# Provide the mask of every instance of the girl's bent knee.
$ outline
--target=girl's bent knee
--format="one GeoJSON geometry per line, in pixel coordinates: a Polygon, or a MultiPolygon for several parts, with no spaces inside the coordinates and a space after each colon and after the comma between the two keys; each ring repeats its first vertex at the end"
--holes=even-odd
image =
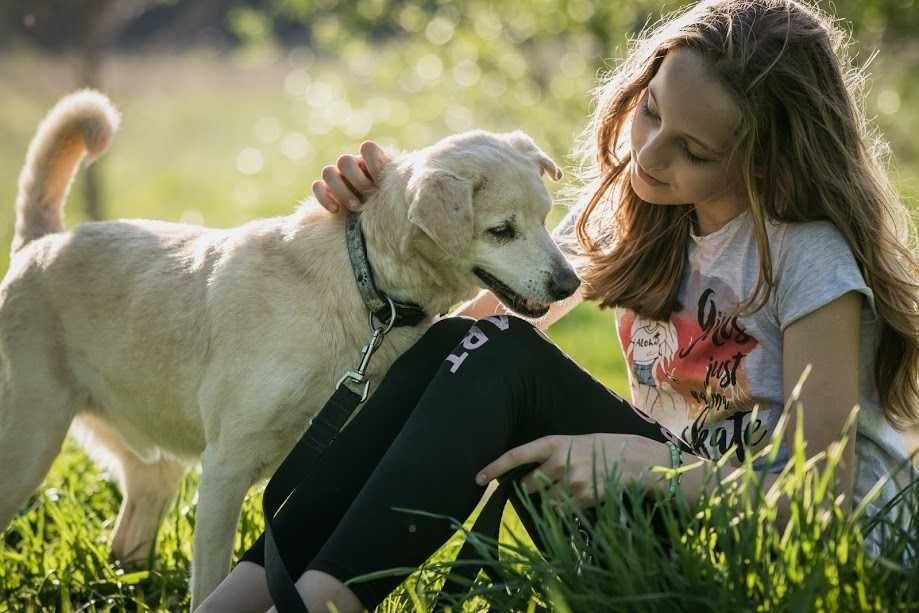
{"type": "Polygon", "coordinates": [[[425,335],[445,336],[456,335],[462,336],[475,321],[470,318],[462,316],[456,316],[454,317],[445,317],[434,322],[427,331],[425,335]]]}
{"type": "Polygon", "coordinates": [[[500,347],[502,351],[515,355],[530,356],[534,351],[538,353],[546,349],[555,346],[545,334],[529,321],[520,317],[512,315],[497,315],[481,319],[476,322],[478,329],[488,335],[489,339],[493,341],[492,348],[494,350],[500,347]]]}
{"type": "Polygon", "coordinates": [[[400,356],[392,366],[392,370],[407,369],[409,373],[414,371],[419,362],[438,363],[464,336],[474,320],[463,317],[448,317],[436,322],[406,351],[400,356]]]}
{"type": "Polygon", "coordinates": [[[477,363],[491,371],[507,373],[509,369],[519,369],[534,365],[544,365],[547,358],[558,353],[558,349],[546,336],[528,321],[511,315],[494,315],[477,321],[467,331],[465,335],[446,358],[451,373],[456,373],[467,364],[477,363]]]}
{"type": "Polygon", "coordinates": [[[441,357],[460,341],[475,322],[472,318],[460,317],[448,317],[437,321],[428,329],[414,347],[427,351],[439,352],[441,357]]]}

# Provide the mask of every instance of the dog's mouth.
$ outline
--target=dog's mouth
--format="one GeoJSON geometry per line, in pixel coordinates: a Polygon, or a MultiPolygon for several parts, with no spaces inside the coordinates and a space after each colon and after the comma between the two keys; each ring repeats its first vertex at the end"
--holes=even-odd
{"type": "Polygon", "coordinates": [[[549,305],[543,304],[523,297],[515,292],[504,283],[489,273],[478,267],[474,267],[473,272],[484,284],[489,289],[496,295],[503,304],[515,312],[524,316],[533,318],[545,315],[549,309],[549,305]]]}

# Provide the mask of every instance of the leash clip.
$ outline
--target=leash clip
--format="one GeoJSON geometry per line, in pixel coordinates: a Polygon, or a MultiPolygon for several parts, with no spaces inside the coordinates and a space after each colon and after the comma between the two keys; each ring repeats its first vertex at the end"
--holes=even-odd
{"type": "Polygon", "coordinates": [[[361,387],[361,398],[359,402],[364,402],[368,396],[370,379],[366,375],[366,371],[373,353],[378,349],[384,337],[392,328],[396,319],[396,313],[395,306],[391,298],[385,296],[390,309],[390,316],[388,322],[375,325],[373,312],[369,313],[369,325],[371,332],[370,340],[361,348],[361,358],[358,366],[354,369],[348,370],[340,379],[335,386],[337,390],[347,380],[361,387]]]}

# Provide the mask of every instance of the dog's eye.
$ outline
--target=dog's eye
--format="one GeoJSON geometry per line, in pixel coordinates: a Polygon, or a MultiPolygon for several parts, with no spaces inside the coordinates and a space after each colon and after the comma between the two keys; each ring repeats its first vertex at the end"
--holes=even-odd
{"type": "Polygon", "coordinates": [[[515,229],[509,224],[505,223],[488,229],[487,232],[497,238],[504,240],[509,240],[515,238],[515,229]]]}

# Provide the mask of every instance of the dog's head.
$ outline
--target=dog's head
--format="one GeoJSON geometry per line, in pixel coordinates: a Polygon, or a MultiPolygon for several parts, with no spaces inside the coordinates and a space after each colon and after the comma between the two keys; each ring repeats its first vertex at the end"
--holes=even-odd
{"type": "Polygon", "coordinates": [[[489,289],[511,310],[528,317],[545,315],[549,304],[570,296],[579,286],[580,281],[549,235],[544,224],[551,207],[551,198],[541,178],[544,173],[557,180],[562,176],[559,167],[524,133],[497,134],[475,131],[447,138],[428,148],[409,155],[410,174],[406,186],[407,217],[415,229],[404,239],[411,242],[412,250],[420,251],[439,273],[467,287],[483,287],[489,289]]]}

